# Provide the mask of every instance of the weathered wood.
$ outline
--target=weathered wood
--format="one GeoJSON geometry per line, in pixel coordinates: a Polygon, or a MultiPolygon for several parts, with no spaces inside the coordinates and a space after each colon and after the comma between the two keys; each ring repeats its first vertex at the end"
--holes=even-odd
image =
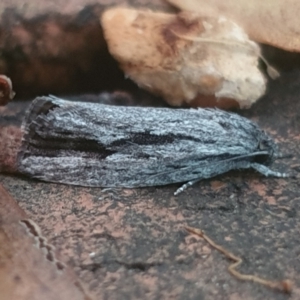
{"type": "Polygon", "coordinates": [[[26,214],[4,188],[0,184],[0,296],[1,299],[17,300],[38,300],[42,299],[47,300],[91,299],[83,289],[79,281],[71,270],[63,263],[58,259],[54,247],[47,243],[47,239],[43,237],[38,226],[31,220],[27,218],[26,214]]]}

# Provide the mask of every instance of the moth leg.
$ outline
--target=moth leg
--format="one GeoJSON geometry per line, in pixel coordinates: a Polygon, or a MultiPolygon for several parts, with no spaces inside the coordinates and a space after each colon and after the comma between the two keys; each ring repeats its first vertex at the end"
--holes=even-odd
{"type": "Polygon", "coordinates": [[[266,176],[266,177],[271,176],[275,177],[279,177],[283,178],[290,177],[289,174],[285,173],[282,173],[274,171],[263,165],[256,163],[251,163],[250,167],[251,167],[260,173],[266,176]]]}
{"type": "MultiPolygon", "coordinates": [[[[275,177],[284,178],[290,177],[290,175],[286,173],[277,172],[270,169],[264,165],[263,165],[256,163],[250,163],[252,164],[247,163],[247,165],[241,166],[243,165],[239,165],[238,167],[243,168],[252,168],[267,177],[271,176],[275,177]]],[[[176,196],[187,189],[188,187],[193,185],[201,180],[202,179],[195,179],[197,180],[190,181],[183,185],[175,191],[174,195],[176,196]]]]}
{"type": "Polygon", "coordinates": [[[202,179],[198,179],[196,180],[190,181],[183,185],[174,192],[174,196],[176,196],[180,193],[187,189],[188,187],[193,185],[201,180],[202,179]]]}

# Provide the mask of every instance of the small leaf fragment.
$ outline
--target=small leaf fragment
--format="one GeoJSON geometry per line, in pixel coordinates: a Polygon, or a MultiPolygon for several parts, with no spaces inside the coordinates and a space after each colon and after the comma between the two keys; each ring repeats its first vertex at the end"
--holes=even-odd
{"type": "Polygon", "coordinates": [[[12,83],[10,79],[6,76],[4,75],[0,75],[0,106],[6,105],[10,100],[12,100],[15,95],[15,93],[12,89],[12,83]]]}

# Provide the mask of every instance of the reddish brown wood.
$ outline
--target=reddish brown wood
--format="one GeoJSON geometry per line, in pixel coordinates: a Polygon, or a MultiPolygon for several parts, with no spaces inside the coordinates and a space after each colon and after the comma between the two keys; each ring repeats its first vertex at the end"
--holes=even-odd
{"type": "Polygon", "coordinates": [[[28,219],[25,213],[3,187],[0,184],[0,291],[1,299],[19,300],[38,300],[42,299],[47,300],[91,299],[83,289],[80,283],[73,272],[57,258],[54,247],[47,243],[47,239],[43,237],[38,226],[32,220],[28,219]]]}

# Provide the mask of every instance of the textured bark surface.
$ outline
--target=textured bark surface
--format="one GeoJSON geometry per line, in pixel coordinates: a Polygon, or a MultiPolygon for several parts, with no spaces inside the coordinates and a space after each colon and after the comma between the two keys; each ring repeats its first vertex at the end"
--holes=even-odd
{"type": "MultiPolygon", "coordinates": [[[[265,178],[254,172],[235,172],[199,183],[177,197],[173,196],[175,186],[158,187],[138,189],[108,189],[72,187],[63,185],[43,183],[13,176],[1,175],[0,181],[18,201],[29,217],[40,225],[44,234],[68,259],[68,263],[89,287],[90,291],[99,298],[130,299],[228,299],[232,300],[245,299],[296,300],[300,298],[299,234],[300,230],[300,198],[299,179],[283,179],[265,178]],[[243,273],[259,275],[273,280],[290,279],[294,282],[292,294],[289,298],[285,295],[265,288],[256,284],[241,282],[230,276],[227,270],[229,263],[226,259],[201,239],[186,233],[182,228],[186,225],[201,228],[215,241],[243,259],[240,269],[243,273]]],[[[300,122],[299,112],[300,76],[299,72],[283,76],[269,87],[269,93],[249,111],[242,114],[256,121],[275,138],[283,152],[293,156],[278,161],[276,167],[282,171],[292,170],[296,172],[300,172],[300,122]]],[[[21,118],[21,103],[12,103],[3,109],[4,117],[0,118],[0,122],[17,126],[18,121],[12,115],[15,110],[17,116],[21,118]]]]}
{"type": "Polygon", "coordinates": [[[22,300],[54,299],[61,300],[74,299],[91,300],[92,298],[85,293],[79,281],[71,269],[58,260],[54,248],[48,243],[46,238],[41,233],[39,228],[26,214],[0,184],[0,271],[0,291],[1,299],[22,300]]]}

